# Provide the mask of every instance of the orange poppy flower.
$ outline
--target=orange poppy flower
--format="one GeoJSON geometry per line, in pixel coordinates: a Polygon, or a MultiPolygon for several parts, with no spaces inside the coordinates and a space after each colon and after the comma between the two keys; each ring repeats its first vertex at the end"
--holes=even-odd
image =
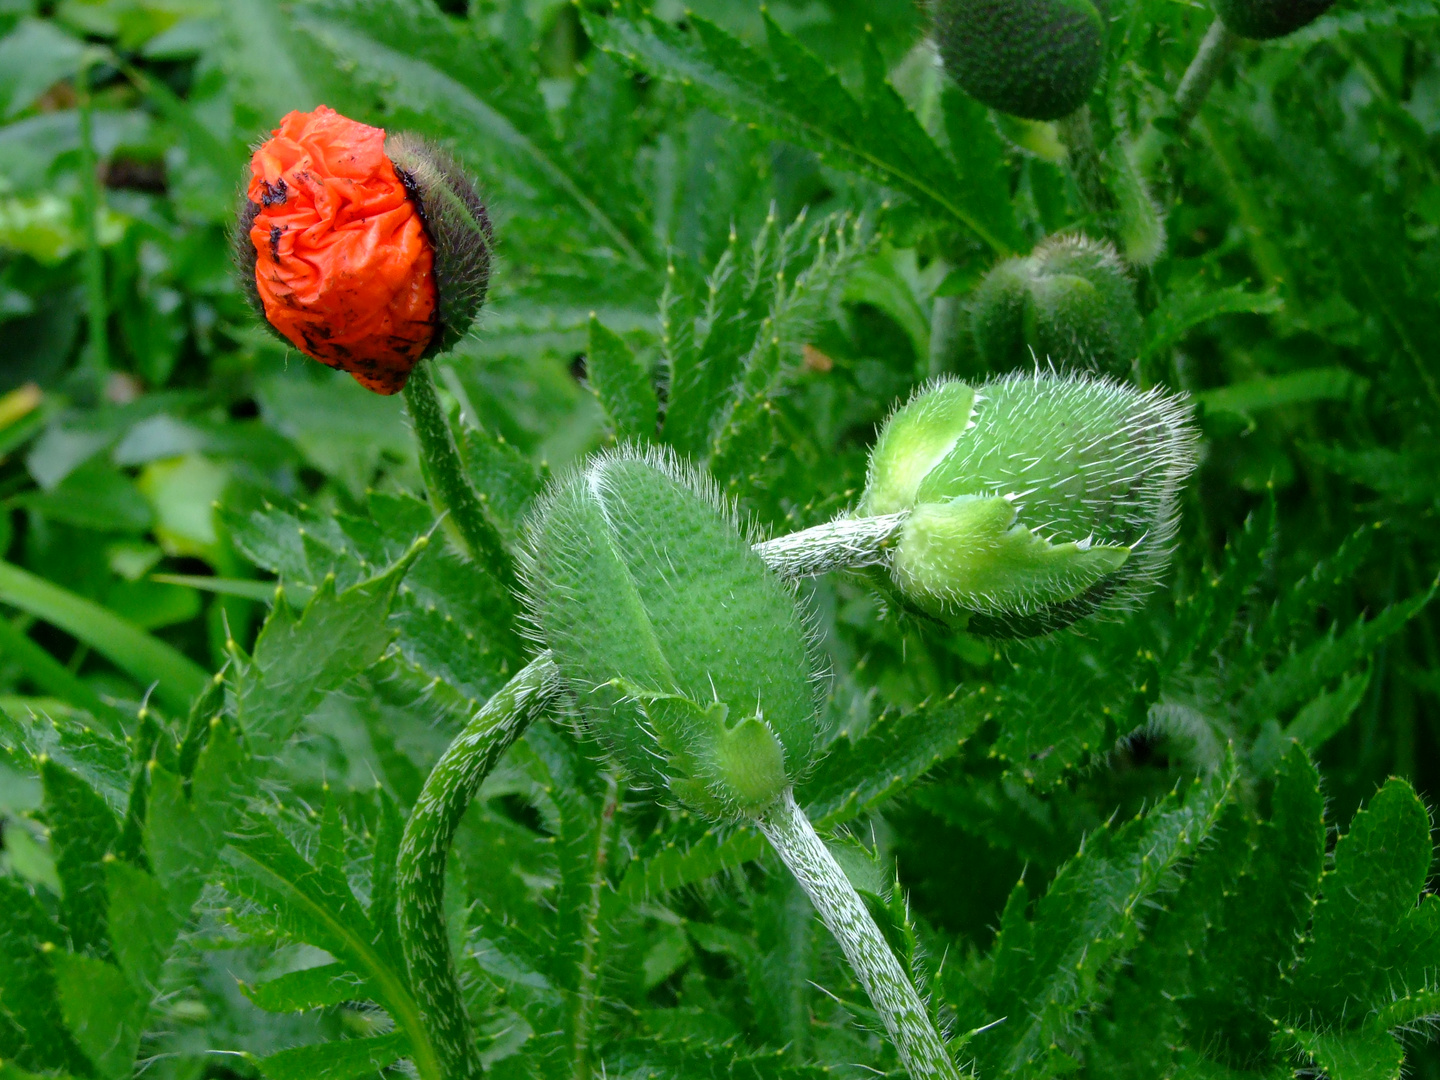
{"type": "Polygon", "coordinates": [[[255,252],[254,281],[267,321],[307,356],[350,374],[370,390],[389,395],[402,389],[413,367],[434,340],[438,323],[434,248],[419,210],[385,151],[385,130],[353,121],[322,105],[312,113],[290,112],[253,155],[247,197],[248,236],[255,252]]]}

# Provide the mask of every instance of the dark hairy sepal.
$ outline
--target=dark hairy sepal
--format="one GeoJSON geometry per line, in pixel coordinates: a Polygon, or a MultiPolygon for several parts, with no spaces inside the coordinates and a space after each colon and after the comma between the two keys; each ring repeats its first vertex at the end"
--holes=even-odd
{"type": "Polygon", "coordinates": [[[437,290],[436,331],[424,354],[428,357],[448,350],[466,334],[487,297],[494,233],[484,205],[473,183],[455,159],[419,136],[403,132],[386,138],[386,151],[419,214],[434,249],[434,272],[437,290]]]}
{"type": "Polygon", "coordinates": [[[249,199],[243,188],[239,193],[235,227],[231,235],[232,258],[237,278],[243,294],[259,321],[274,338],[288,346],[293,346],[269,321],[258,288],[256,277],[257,252],[250,234],[255,220],[263,207],[249,199]]]}

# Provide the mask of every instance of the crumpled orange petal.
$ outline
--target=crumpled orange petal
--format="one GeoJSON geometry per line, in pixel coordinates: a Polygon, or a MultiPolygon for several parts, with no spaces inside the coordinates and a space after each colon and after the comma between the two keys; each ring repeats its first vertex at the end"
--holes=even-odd
{"type": "Polygon", "coordinates": [[[435,333],[437,301],[433,269],[434,252],[420,216],[384,150],[385,131],[345,118],[323,104],[311,113],[291,112],[252,157],[248,199],[259,208],[249,232],[256,252],[255,280],[268,321],[301,351],[324,364],[347,371],[365,387],[385,395],[399,391],[435,333]]]}

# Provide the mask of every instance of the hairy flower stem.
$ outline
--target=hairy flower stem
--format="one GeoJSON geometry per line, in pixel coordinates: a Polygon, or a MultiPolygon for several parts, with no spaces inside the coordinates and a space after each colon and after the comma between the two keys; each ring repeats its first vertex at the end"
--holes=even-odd
{"type": "Polygon", "coordinates": [[[882,1020],[912,1080],[959,1080],[959,1074],[921,999],[853,886],[794,800],[790,790],[758,820],[759,827],[805,891],[819,915],[841,947],[882,1020]]]}
{"type": "Polygon", "coordinates": [[[480,785],[507,748],[552,702],[560,686],[560,675],[547,650],[536,657],[485,704],[445,752],[428,777],[405,828],[397,864],[397,885],[400,934],[411,983],[442,1065],[444,1080],[473,1080],[482,1072],[447,936],[443,905],[445,866],[456,829],[480,785]]]}
{"type": "Polygon", "coordinates": [[[1177,137],[1183,134],[1202,106],[1216,77],[1239,39],[1218,16],[1212,22],[1195,55],[1183,76],[1174,96],[1175,115],[1174,132],[1177,137]]]}
{"type": "Polygon", "coordinates": [[[437,510],[447,511],[467,555],[495,571],[506,586],[514,586],[512,560],[504,548],[497,530],[487,516],[478,496],[466,475],[446,417],[438,397],[429,364],[422,361],[411,372],[403,393],[420,450],[419,457],[426,485],[437,510]]]}
{"type": "Polygon", "coordinates": [[[1088,106],[1083,106],[1056,123],[1057,132],[1068,150],[1069,167],[1086,207],[1106,234],[1114,234],[1117,205],[1115,197],[1106,185],[1104,168],[1095,138],[1088,106]]]}
{"type": "Polygon", "coordinates": [[[775,573],[789,579],[817,576],[833,570],[857,569],[883,564],[909,512],[888,515],[840,519],[757,544],[754,549],[775,573]]]}
{"type": "Polygon", "coordinates": [[[590,1050],[598,976],[598,966],[602,928],[601,917],[607,866],[619,800],[619,785],[616,777],[613,772],[606,774],[606,793],[597,827],[594,852],[583,919],[583,930],[572,1027],[572,1075],[575,1080],[588,1080],[593,1074],[590,1050]]]}

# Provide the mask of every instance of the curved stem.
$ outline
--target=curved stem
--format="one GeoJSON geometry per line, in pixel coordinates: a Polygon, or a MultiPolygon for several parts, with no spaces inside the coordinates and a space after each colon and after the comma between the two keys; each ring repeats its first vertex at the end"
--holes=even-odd
{"type": "Polygon", "coordinates": [[[446,860],[458,825],[482,781],[512,742],[552,703],[560,685],[560,676],[548,650],[537,656],[485,704],[441,757],[430,774],[406,825],[397,862],[397,887],[401,940],[412,987],[441,1062],[445,1080],[472,1080],[480,1075],[481,1068],[448,940],[443,905],[446,860]]]}
{"type": "Polygon", "coordinates": [[[1095,139],[1088,104],[1055,123],[1057,130],[1068,151],[1070,169],[1087,209],[1107,232],[1111,230],[1117,202],[1106,185],[1104,168],[1095,139]]]}
{"type": "Polygon", "coordinates": [[[412,370],[403,392],[420,450],[420,461],[427,488],[438,511],[447,511],[467,555],[496,571],[507,585],[514,585],[512,562],[493,523],[489,520],[479,498],[466,475],[446,417],[437,395],[429,363],[421,362],[412,370]]]}
{"type": "Polygon", "coordinates": [[[1195,55],[1183,76],[1174,96],[1175,116],[1175,134],[1179,137],[1183,133],[1198,113],[1206,98],[1216,77],[1239,39],[1217,15],[1212,22],[1195,55]]]}
{"type": "Polygon", "coordinates": [[[911,981],[899,963],[856,891],[787,789],[780,801],[760,818],[758,826],[802,886],[825,925],[835,937],[883,1021],[912,1080],[959,1080],[959,1073],[911,981]]]}
{"type": "Polygon", "coordinates": [[[844,518],[756,544],[753,549],[774,572],[785,578],[813,577],[833,570],[856,569],[883,564],[908,514],[902,513],[870,517],[844,518]]]}

